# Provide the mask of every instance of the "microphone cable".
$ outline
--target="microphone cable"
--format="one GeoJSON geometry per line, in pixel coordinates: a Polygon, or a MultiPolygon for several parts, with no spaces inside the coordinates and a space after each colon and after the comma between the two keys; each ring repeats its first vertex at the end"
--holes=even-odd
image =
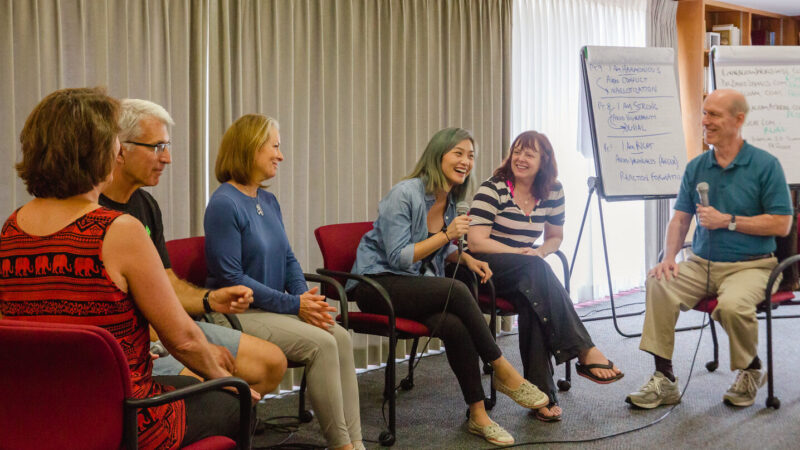
{"type": "MultiPolygon", "coordinates": [[[[416,370],[426,351],[432,338],[437,334],[444,320],[444,316],[447,311],[453,288],[461,261],[462,251],[457,251],[460,253],[454,268],[452,277],[450,277],[450,284],[442,311],[439,318],[428,339],[425,343],[422,350],[417,352],[419,356],[413,366],[412,372],[416,370]]],[[[381,409],[384,425],[388,427],[388,421],[386,417],[385,408],[389,398],[384,398],[381,409]]],[[[394,395],[402,387],[403,379],[392,390],[391,395],[394,395]]],[[[367,442],[378,443],[374,441],[369,441],[365,439],[364,441],[367,442]]],[[[389,356],[394,357],[394,355],[389,356]]]]}
{"type": "MultiPolygon", "coordinates": [[[[634,428],[596,437],[579,439],[565,440],[528,441],[503,447],[508,448],[519,447],[532,445],[551,444],[585,443],[594,442],[628,434],[648,428],[659,423],[671,414],[673,410],[681,404],[682,399],[689,387],[693,374],[693,370],[702,338],[704,329],[706,325],[706,314],[704,314],[700,330],[700,334],[698,338],[692,359],[686,383],[677,403],[671,406],[663,415],[648,423],[634,428]]],[[[496,445],[491,447],[485,447],[486,450],[497,449],[496,445]]]]}
{"type": "MultiPolygon", "coordinates": [[[[699,336],[695,347],[686,382],[677,403],[670,406],[668,410],[662,415],[649,423],[630,429],[590,438],[567,440],[528,441],[511,445],[503,448],[511,448],[531,445],[554,444],[587,443],[594,442],[628,434],[642,430],[653,426],[659,423],[668,417],[680,404],[690,385],[700,345],[702,341],[703,332],[707,324],[706,317],[711,314],[703,313],[703,318],[701,323],[699,336]]],[[[705,299],[709,296],[712,241],[711,230],[705,229],[708,234],[709,249],[706,267],[706,276],[705,299]]],[[[486,448],[487,450],[498,448],[495,446],[486,448]]]]}

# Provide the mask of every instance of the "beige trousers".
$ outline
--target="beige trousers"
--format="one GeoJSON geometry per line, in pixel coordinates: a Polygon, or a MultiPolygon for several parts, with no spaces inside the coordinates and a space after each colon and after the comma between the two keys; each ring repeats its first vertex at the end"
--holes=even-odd
{"type": "MultiPolygon", "coordinates": [[[[756,306],[764,300],[764,291],[771,271],[778,263],[774,257],[742,262],[711,262],[709,274],[708,260],[693,255],[679,265],[679,275],[671,280],[649,277],[646,284],[646,310],[640,349],[666,359],[672,359],[675,336],[675,327],[680,311],[690,310],[704,297],[717,295],[718,304],[711,317],[722,325],[729,337],[731,370],[745,369],[757,355],[758,333],[758,322],[756,316],[756,306]]],[[[780,279],[774,285],[773,291],[777,289],[780,279]]]]}
{"type": "Polygon", "coordinates": [[[307,389],[314,411],[329,447],[339,447],[355,441],[362,441],[358,387],[353,356],[352,342],[348,331],[337,324],[329,332],[302,321],[295,315],[273,313],[253,308],[238,316],[244,332],[275,344],[284,352],[288,360],[305,364],[307,389]]]}

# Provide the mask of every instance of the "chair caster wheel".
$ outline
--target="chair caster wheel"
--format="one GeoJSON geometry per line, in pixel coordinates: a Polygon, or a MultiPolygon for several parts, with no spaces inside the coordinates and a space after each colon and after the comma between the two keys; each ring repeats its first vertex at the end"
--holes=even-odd
{"type": "Polygon", "coordinates": [[[299,419],[301,423],[307,423],[311,422],[313,418],[313,414],[312,412],[308,410],[304,410],[299,414],[298,419],[299,419]]]}
{"type": "Polygon", "coordinates": [[[769,407],[776,409],[776,410],[780,408],[780,400],[776,397],[768,397],[767,401],[766,402],[766,406],[769,407]]]}
{"type": "Polygon", "coordinates": [[[565,379],[559,379],[557,382],[557,386],[560,392],[561,391],[569,391],[571,387],[571,382],[565,379]]]}
{"type": "Polygon", "coordinates": [[[492,366],[490,364],[486,363],[484,363],[483,368],[483,373],[487,375],[488,375],[492,374],[493,370],[492,366]]]}
{"type": "Polygon", "coordinates": [[[486,410],[492,410],[495,405],[495,401],[494,401],[490,398],[485,398],[484,401],[484,405],[486,410]]]}
{"type": "Polygon", "coordinates": [[[414,385],[413,381],[407,378],[405,378],[401,380],[400,384],[400,388],[405,391],[407,391],[411,390],[414,386],[414,385]]]}
{"type": "Polygon", "coordinates": [[[388,431],[383,431],[379,436],[379,441],[382,446],[386,446],[387,447],[392,446],[395,442],[395,436],[391,433],[388,431]]]}
{"type": "Polygon", "coordinates": [[[708,371],[710,372],[714,372],[718,367],[718,362],[716,361],[708,361],[705,366],[708,371]]]}

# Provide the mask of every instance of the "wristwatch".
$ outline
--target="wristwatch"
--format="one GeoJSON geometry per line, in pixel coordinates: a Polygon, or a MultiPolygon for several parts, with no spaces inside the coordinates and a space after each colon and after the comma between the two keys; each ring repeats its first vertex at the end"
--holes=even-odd
{"type": "Polygon", "coordinates": [[[731,231],[735,231],[736,229],[736,223],[735,218],[736,216],[732,214],[731,217],[730,221],[728,225],[728,230],[731,231]]]}
{"type": "Polygon", "coordinates": [[[212,313],[213,311],[210,304],[209,300],[209,296],[211,292],[209,289],[205,294],[202,300],[204,311],[207,313],[212,313]]]}

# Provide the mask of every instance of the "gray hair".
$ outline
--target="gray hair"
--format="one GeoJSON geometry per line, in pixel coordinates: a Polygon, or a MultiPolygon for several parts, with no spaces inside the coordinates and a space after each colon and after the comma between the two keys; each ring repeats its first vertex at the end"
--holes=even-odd
{"type": "Polygon", "coordinates": [[[173,126],[174,122],[168,112],[161,106],[148,100],[136,99],[122,99],[120,103],[120,110],[118,123],[120,128],[119,137],[120,142],[136,139],[141,134],[140,121],[145,118],[150,117],[154,118],[169,126],[173,126]]]}

